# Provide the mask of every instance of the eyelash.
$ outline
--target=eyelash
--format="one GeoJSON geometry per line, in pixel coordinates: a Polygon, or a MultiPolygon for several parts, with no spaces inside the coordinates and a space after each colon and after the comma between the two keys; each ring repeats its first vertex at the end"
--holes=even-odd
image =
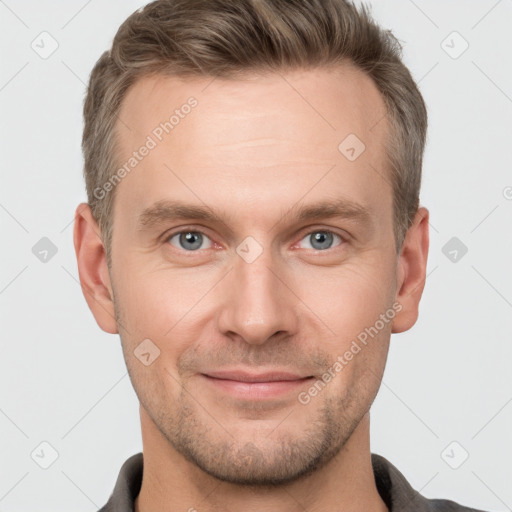
{"type": "MultiPolygon", "coordinates": [[[[331,234],[340,239],[340,243],[336,246],[324,250],[318,249],[307,249],[312,250],[318,253],[327,253],[347,243],[347,239],[343,236],[338,233],[329,229],[314,229],[307,232],[300,238],[299,242],[308,236],[314,233],[326,233],[331,234]]],[[[184,229],[182,228],[178,231],[173,232],[165,236],[163,240],[164,243],[171,245],[169,242],[172,238],[178,235],[186,233],[195,233],[203,235],[211,240],[211,238],[202,230],[190,227],[184,229]]],[[[190,253],[192,254],[201,252],[207,249],[201,249],[192,251],[188,251],[172,246],[175,249],[181,252],[190,253]]]]}

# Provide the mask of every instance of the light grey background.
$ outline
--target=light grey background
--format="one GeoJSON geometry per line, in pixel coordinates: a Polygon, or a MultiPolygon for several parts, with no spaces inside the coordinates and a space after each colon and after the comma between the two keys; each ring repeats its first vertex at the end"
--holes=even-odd
{"type": "MultiPolygon", "coordinates": [[[[428,103],[430,122],[421,199],[431,212],[431,244],[426,287],[417,324],[409,332],[394,336],[381,389],[372,409],[372,451],[387,457],[421,493],[430,498],[445,497],[478,508],[497,511],[512,510],[512,471],[508,463],[512,455],[512,274],[509,267],[512,260],[512,58],[512,0],[450,1],[374,0],[375,17],[404,43],[404,57],[428,103]],[[442,250],[454,236],[469,250],[454,263],[442,250]],[[457,470],[450,467],[461,462],[465,450],[470,455],[457,470]],[[454,30],[470,45],[460,56],[464,43],[454,30]]],[[[89,311],[79,285],[72,236],[74,208],[85,199],[80,148],[83,96],[89,73],[100,54],[108,48],[121,21],[144,4],[137,1],[26,1],[0,0],[1,67],[0,71],[1,151],[0,223],[2,235],[0,278],[1,352],[0,361],[0,511],[97,511],[108,499],[124,459],[142,449],[137,400],[124,366],[119,337],[101,332],[89,311]],[[31,250],[42,237],[48,237],[58,250],[45,264],[31,250]],[[55,52],[44,60],[30,47],[33,41],[48,50],[51,42],[40,33],[46,30],[59,45],[55,52]],[[51,462],[51,449],[40,443],[48,442],[59,456],[47,470],[38,465],[51,462]]]]}

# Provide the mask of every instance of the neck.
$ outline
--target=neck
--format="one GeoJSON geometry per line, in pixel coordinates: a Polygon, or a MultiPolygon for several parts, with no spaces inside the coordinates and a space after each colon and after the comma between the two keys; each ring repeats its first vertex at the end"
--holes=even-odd
{"type": "Polygon", "coordinates": [[[163,512],[179,510],[188,511],[215,512],[219,510],[230,512],[238,511],[251,512],[266,510],[286,510],[292,512],[307,510],[312,512],[341,510],[389,512],[377,490],[372,466],[369,439],[369,413],[366,414],[340,452],[328,463],[314,473],[297,481],[282,486],[262,489],[239,486],[221,481],[207,474],[174,450],[141,407],[141,420],[144,462],[143,476],[141,490],[135,501],[135,512],[163,512]]]}

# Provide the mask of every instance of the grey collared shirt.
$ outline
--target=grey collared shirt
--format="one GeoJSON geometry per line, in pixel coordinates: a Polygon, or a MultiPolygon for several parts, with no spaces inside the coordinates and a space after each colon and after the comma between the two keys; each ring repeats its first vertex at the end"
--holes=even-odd
{"type": "MultiPolygon", "coordinates": [[[[444,499],[427,499],[414,490],[401,473],[385,458],[376,454],[370,454],[377,488],[380,495],[390,512],[483,512],[483,511],[461,505],[453,501],[444,499]]],[[[143,453],[139,452],[126,460],[122,466],[113,491],[106,505],[99,510],[99,512],[134,512],[134,502],[141,488],[143,469],[143,453]]]]}

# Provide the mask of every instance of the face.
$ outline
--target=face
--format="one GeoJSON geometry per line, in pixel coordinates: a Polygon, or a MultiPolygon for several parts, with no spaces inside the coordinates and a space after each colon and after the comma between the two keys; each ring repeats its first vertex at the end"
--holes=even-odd
{"type": "Polygon", "coordinates": [[[144,78],[131,89],[123,102],[119,125],[119,161],[125,164],[137,151],[137,162],[116,186],[113,225],[111,283],[117,325],[129,374],[144,414],[174,450],[207,473],[225,481],[254,485],[292,481],[321,467],[338,454],[370,408],[380,385],[397,307],[397,262],[393,234],[392,196],[383,144],[388,127],[383,100],[370,78],[346,64],[340,68],[222,80],[163,77],[144,78]]]}

